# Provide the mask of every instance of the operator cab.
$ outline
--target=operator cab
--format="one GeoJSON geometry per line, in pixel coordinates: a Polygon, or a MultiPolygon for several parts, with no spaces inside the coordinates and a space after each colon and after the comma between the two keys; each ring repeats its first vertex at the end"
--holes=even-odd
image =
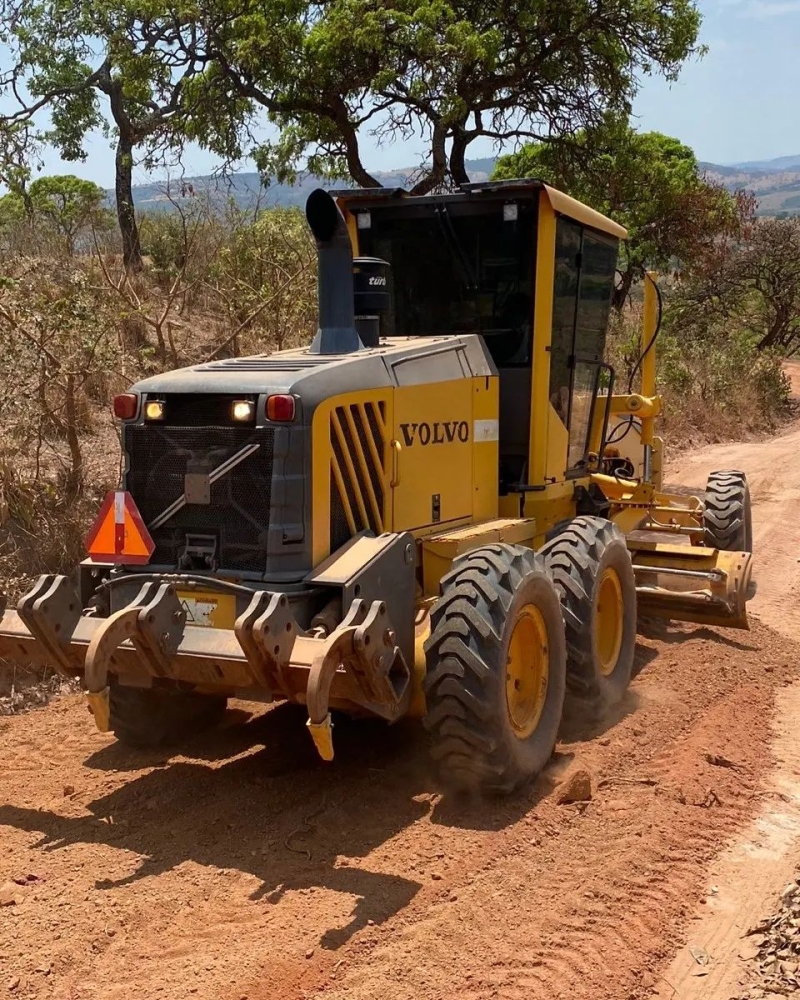
{"type": "Polygon", "coordinates": [[[412,196],[397,188],[335,192],[348,218],[358,255],[389,262],[390,306],[380,321],[382,337],[410,337],[475,334],[481,336],[500,376],[499,444],[501,494],[525,489],[533,482],[529,462],[531,426],[532,372],[538,350],[550,353],[549,399],[569,435],[566,475],[585,475],[594,405],[601,381],[609,388],[609,376],[602,376],[605,341],[621,227],[535,180],[466,184],[459,192],[438,196],[412,196]],[[556,216],[555,233],[539,233],[540,204],[543,193],[552,203],[554,196],[562,209],[574,209],[576,219],[562,211],[556,216]]]}

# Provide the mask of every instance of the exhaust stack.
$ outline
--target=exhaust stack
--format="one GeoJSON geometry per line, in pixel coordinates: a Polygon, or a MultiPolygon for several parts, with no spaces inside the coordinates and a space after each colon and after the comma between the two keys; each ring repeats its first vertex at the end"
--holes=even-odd
{"type": "Polygon", "coordinates": [[[318,258],[319,329],[309,349],[312,354],[342,354],[362,350],[364,346],[355,328],[353,262],[351,242],[346,222],[334,199],[324,189],[316,189],[309,195],[306,205],[306,218],[316,242],[318,258]]]}

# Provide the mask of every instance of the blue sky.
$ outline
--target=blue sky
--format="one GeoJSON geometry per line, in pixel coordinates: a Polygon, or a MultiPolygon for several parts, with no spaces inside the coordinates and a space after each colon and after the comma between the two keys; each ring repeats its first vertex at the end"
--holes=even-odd
{"type": "MultiPolygon", "coordinates": [[[[705,58],[687,63],[678,82],[670,85],[658,78],[644,78],[635,106],[638,125],[642,130],[656,130],[676,136],[696,150],[699,159],[720,163],[766,159],[800,153],[800,0],[699,0],[704,19],[700,40],[710,48],[705,58]]],[[[52,150],[46,155],[45,172],[73,172],[107,186],[113,185],[113,152],[99,135],[89,145],[89,157],[85,163],[63,164],[52,150]]],[[[401,143],[378,149],[365,139],[364,163],[375,170],[414,165],[420,152],[412,144],[401,143]]],[[[211,172],[214,160],[198,149],[190,151],[184,165],[188,175],[211,172]]],[[[471,147],[470,156],[491,155],[491,145],[471,147]]],[[[143,169],[136,170],[136,180],[147,179],[143,169]]]]}

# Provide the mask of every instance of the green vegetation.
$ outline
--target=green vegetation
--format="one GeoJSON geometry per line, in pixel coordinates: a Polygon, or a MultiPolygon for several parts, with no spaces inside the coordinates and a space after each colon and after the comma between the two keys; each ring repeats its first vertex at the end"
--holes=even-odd
{"type": "MultiPolygon", "coordinates": [[[[50,142],[69,160],[85,159],[88,132],[111,125],[116,146],[116,204],[126,267],[141,268],[141,250],[132,198],[132,168],[137,157],[147,166],[181,159],[187,140],[195,140],[231,162],[252,153],[263,173],[286,180],[302,165],[324,177],[349,177],[364,187],[376,182],[362,161],[360,143],[368,132],[385,142],[422,136],[428,145],[415,188],[418,194],[468,180],[464,157],[476,139],[561,141],[578,129],[594,126],[609,112],[627,116],[641,74],[659,73],[673,80],[695,47],[701,17],[694,0],[621,0],[604,6],[582,0],[538,0],[524,3],[424,0],[331,0],[325,4],[263,0],[187,0],[177,6],[154,0],[143,5],[129,0],[0,0],[0,41],[8,51],[10,68],[0,76],[0,94],[18,108],[0,120],[17,162],[30,165],[39,142],[50,142]],[[261,139],[264,115],[279,130],[277,139],[261,139]],[[49,115],[51,127],[43,132],[35,127],[39,112],[49,115]]],[[[15,181],[24,191],[25,173],[15,181]]]]}
{"type": "Polygon", "coordinates": [[[13,190],[0,199],[0,229],[26,220],[32,223],[38,220],[51,224],[55,231],[64,238],[68,252],[72,252],[79,237],[94,230],[108,228],[110,220],[108,211],[102,207],[106,195],[102,188],[91,182],[72,175],[58,175],[39,178],[28,187],[24,195],[13,190]]]}

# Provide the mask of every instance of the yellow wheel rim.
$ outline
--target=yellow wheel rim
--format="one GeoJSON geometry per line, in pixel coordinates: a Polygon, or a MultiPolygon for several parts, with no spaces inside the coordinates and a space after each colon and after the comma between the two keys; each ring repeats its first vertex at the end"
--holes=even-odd
{"type": "Polygon", "coordinates": [[[617,571],[608,567],[603,573],[599,584],[595,616],[596,648],[600,673],[606,677],[612,674],[617,664],[622,643],[624,626],[624,603],[621,584],[617,571]]]}
{"type": "Polygon", "coordinates": [[[541,718],[546,699],[549,675],[549,649],[547,629],[542,614],[534,604],[528,604],[521,609],[515,622],[508,648],[506,683],[506,698],[509,719],[515,736],[520,739],[527,739],[535,730],[541,718]]]}

